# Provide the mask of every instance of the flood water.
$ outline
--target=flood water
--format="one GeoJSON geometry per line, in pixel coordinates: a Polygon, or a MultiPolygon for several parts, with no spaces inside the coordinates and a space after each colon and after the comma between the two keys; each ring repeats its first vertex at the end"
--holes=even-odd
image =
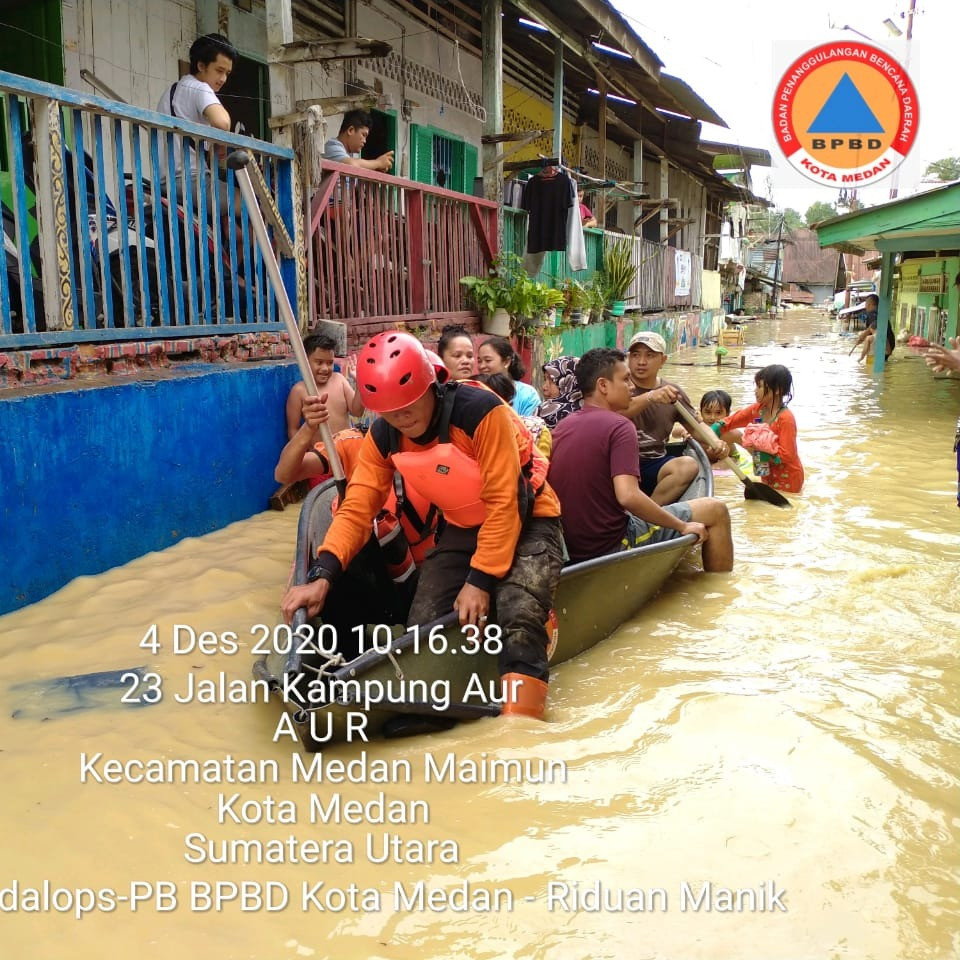
{"type": "MultiPolygon", "coordinates": [[[[81,578],[41,603],[0,619],[0,831],[0,957],[88,960],[116,957],[237,960],[461,958],[716,960],[943,960],[960,956],[960,769],[957,666],[960,528],[951,442],[960,404],[960,381],[936,380],[901,348],[881,379],[856,364],[822,315],[791,314],[749,327],[743,372],[733,348],[718,372],[710,348],[687,352],[664,372],[697,399],[707,388],[726,387],[738,405],[752,400],[752,368],[774,361],[790,366],[807,484],[789,512],[743,499],[736,478],[720,477],[716,488],[731,506],[737,555],[733,575],[705,575],[687,563],[663,594],[607,641],[554,672],[546,722],[485,720],[428,738],[370,745],[367,760],[410,760],[412,782],[293,783],[290,741],[271,742],[281,712],[276,705],[175,702],[192,677],[248,679],[256,624],[274,624],[292,554],[297,512],[267,513],[96,577],[81,578]],[[114,762],[219,758],[278,762],[277,783],[100,783],[114,762]],[[424,763],[454,753],[458,759],[533,757],[564,761],[565,783],[424,783],[424,763]],[[87,710],[50,678],[143,666],[161,678],[161,702],[141,708],[116,704],[123,691],[86,692],[87,710]],[[381,792],[406,804],[416,824],[324,823],[310,798],[375,801],[381,792]],[[221,841],[289,839],[285,863],[192,862],[221,841]],[[430,901],[394,904],[395,884],[412,899],[421,880],[429,891],[497,891],[499,909],[430,910],[430,901]],[[240,637],[236,653],[172,652],[176,625],[240,637]],[[260,882],[216,910],[205,885],[260,882]],[[307,839],[328,841],[328,863],[290,863],[307,839]],[[456,842],[433,848],[434,863],[415,862],[431,840],[456,842]],[[732,912],[724,889],[753,891],[732,912]],[[256,909],[255,888],[272,898],[276,910],[256,909]],[[160,651],[139,646],[154,624],[160,651]],[[383,850],[383,834],[396,834],[400,848],[383,850]]],[[[356,744],[326,751],[326,758],[356,759],[362,751],[356,744]]]]}

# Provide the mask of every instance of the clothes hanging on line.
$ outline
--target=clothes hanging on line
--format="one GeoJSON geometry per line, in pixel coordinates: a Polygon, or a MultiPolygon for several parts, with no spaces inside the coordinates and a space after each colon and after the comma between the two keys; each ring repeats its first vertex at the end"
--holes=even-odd
{"type": "Polygon", "coordinates": [[[587,269],[586,250],[582,222],[581,205],[579,201],[579,195],[575,194],[573,204],[568,208],[567,223],[567,253],[570,269],[575,272],[587,269]]]}
{"type": "Polygon", "coordinates": [[[547,168],[545,173],[536,175],[527,183],[523,199],[523,208],[529,213],[527,235],[527,252],[533,254],[548,251],[567,249],[567,222],[570,209],[575,206],[576,188],[572,179],[565,173],[554,168],[547,168]]]}

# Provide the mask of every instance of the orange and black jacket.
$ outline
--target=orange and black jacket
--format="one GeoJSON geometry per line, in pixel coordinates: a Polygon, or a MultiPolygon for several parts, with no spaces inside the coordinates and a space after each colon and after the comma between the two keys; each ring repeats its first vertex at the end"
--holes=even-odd
{"type": "Polygon", "coordinates": [[[491,391],[464,384],[451,383],[436,387],[438,399],[432,425],[425,435],[414,441],[401,435],[382,418],[376,420],[362,443],[345,498],[318,552],[316,563],[337,577],[364,545],[370,534],[370,524],[393,489],[395,468],[391,454],[429,450],[441,441],[441,421],[449,420],[449,443],[476,462],[481,476],[485,516],[478,529],[477,543],[466,582],[488,591],[510,570],[523,522],[529,517],[560,517],[560,501],[544,479],[548,465],[520,421],[513,417],[509,408],[491,391]]]}

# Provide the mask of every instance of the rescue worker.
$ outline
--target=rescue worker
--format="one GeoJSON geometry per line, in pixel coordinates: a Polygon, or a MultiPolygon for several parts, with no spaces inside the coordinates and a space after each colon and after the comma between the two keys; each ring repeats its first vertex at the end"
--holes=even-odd
{"type": "MultiPolygon", "coordinates": [[[[431,622],[456,609],[461,625],[473,624],[482,631],[493,616],[502,630],[503,647],[498,660],[503,687],[502,713],[540,717],[544,710],[548,680],[546,623],[563,560],[559,499],[545,481],[548,465],[528,434],[496,395],[480,387],[454,382],[439,384],[435,369],[418,339],[401,331],[376,334],[359,352],[356,383],[366,408],[380,415],[363,440],[345,497],[311,567],[307,583],[289,588],[281,604],[287,622],[301,606],[313,617],[321,611],[333,584],[368,539],[371,523],[392,490],[395,472],[441,510],[446,521],[436,546],[423,561],[409,619],[411,624],[431,622]]],[[[326,416],[320,398],[307,398],[303,414],[317,426],[326,416]]]]}

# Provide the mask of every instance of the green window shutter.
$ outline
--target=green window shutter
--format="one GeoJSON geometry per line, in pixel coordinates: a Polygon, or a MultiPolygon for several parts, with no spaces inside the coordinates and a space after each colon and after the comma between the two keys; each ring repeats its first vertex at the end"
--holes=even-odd
{"type": "Polygon", "coordinates": [[[451,172],[447,188],[459,192],[464,192],[464,145],[462,141],[447,138],[451,149],[451,172]]]}
{"type": "Polygon", "coordinates": [[[410,179],[421,183],[432,184],[433,180],[433,133],[432,128],[411,124],[410,129],[410,179]]]}
{"type": "MultiPolygon", "coordinates": [[[[398,139],[397,136],[397,128],[398,124],[397,111],[386,111],[383,115],[387,131],[387,149],[396,152],[398,139]]],[[[389,172],[396,174],[396,167],[389,172]]]]}
{"type": "Polygon", "coordinates": [[[478,149],[471,144],[465,142],[463,146],[463,185],[462,189],[464,193],[473,194],[474,180],[478,174],[478,149]]]}

